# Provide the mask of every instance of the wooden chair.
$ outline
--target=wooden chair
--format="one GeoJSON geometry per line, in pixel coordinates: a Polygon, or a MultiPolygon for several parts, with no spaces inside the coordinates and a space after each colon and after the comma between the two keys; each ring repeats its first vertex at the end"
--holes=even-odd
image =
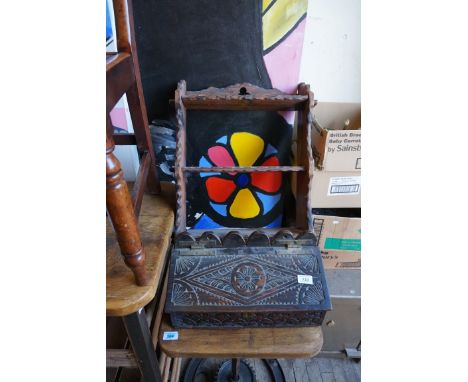
{"type": "Polygon", "coordinates": [[[126,349],[107,349],[107,368],[128,367],[139,367],[145,381],[161,381],[161,375],[150,330],[151,319],[158,299],[156,295],[165,266],[169,246],[174,224],[174,204],[175,194],[174,185],[167,183],[159,183],[157,175],[155,158],[149,130],[139,71],[137,55],[135,50],[131,1],[114,0],[114,12],[116,24],[118,52],[107,54],[106,61],[106,116],[107,120],[106,143],[106,203],[109,220],[107,227],[106,286],[106,313],[109,321],[112,317],[122,317],[132,350],[128,350],[129,346],[127,341],[126,349]],[[120,163],[113,152],[115,145],[136,145],[140,159],[140,165],[131,196],[123,174],[120,163]],[[113,107],[124,94],[126,94],[135,134],[114,134],[109,114],[113,107]],[[155,302],[146,313],[145,308],[151,301],[155,302]]]}
{"type": "MultiPolygon", "coordinates": [[[[141,286],[149,282],[145,269],[145,255],[138,230],[136,217],[139,213],[144,190],[148,187],[150,193],[157,194],[161,191],[157,175],[155,156],[149,131],[136,51],[134,43],[133,22],[127,11],[126,1],[122,0],[114,0],[114,9],[117,33],[117,42],[118,52],[107,54],[106,61],[106,115],[107,121],[106,144],[106,160],[107,190],[106,194],[107,210],[115,229],[122,254],[128,267],[133,271],[136,283],[141,286]],[[113,153],[115,145],[136,145],[140,158],[140,166],[133,191],[133,202],[131,198],[123,176],[120,163],[113,153]],[[126,94],[135,134],[114,134],[109,113],[124,94],[126,94]]],[[[127,4],[131,15],[131,1],[127,4]]]]}
{"type": "MultiPolygon", "coordinates": [[[[108,368],[131,367],[139,367],[145,381],[161,381],[161,373],[156,356],[157,334],[151,335],[151,323],[154,311],[160,303],[161,283],[165,268],[168,250],[174,225],[174,217],[175,193],[174,187],[171,183],[161,182],[162,193],[158,195],[145,194],[142,201],[141,211],[138,223],[141,238],[145,244],[146,262],[146,270],[149,282],[144,286],[139,286],[135,284],[131,270],[123,262],[111,223],[107,227],[106,295],[106,314],[109,320],[117,318],[122,318],[132,350],[129,350],[128,342],[124,337],[122,342],[107,351],[107,360],[106,364],[108,368]]],[[[155,327],[159,328],[159,324],[155,323],[155,327]]],[[[121,333],[112,333],[113,336],[121,333]]]]}

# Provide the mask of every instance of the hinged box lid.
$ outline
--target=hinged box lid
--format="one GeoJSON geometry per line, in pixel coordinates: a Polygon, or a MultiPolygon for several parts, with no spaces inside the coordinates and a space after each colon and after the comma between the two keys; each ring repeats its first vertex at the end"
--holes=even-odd
{"type": "Polygon", "coordinates": [[[230,248],[219,247],[211,248],[195,243],[184,248],[173,248],[171,255],[169,287],[166,305],[166,312],[203,313],[235,312],[302,311],[323,311],[331,309],[331,305],[320,252],[316,245],[303,245],[292,243],[282,245],[260,246],[245,246],[230,248]]]}

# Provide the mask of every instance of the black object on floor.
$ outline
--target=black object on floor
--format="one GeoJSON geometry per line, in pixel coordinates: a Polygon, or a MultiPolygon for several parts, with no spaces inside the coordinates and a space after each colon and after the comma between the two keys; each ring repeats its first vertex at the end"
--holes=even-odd
{"type": "MultiPolygon", "coordinates": [[[[216,375],[211,379],[215,382],[230,382],[234,381],[243,382],[253,382],[257,381],[254,367],[248,360],[235,358],[224,360],[219,366],[216,375]],[[237,369],[238,377],[236,380],[234,374],[237,369]]],[[[199,378],[202,373],[209,378],[203,370],[204,368],[204,364],[210,359],[194,358],[189,361],[184,376],[184,382],[193,382],[200,379],[199,378]]],[[[262,363],[268,371],[270,376],[270,381],[277,382],[285,382],[286,380],[280,364],[276,359],[269,360],[261,359],[262,363]]]]}

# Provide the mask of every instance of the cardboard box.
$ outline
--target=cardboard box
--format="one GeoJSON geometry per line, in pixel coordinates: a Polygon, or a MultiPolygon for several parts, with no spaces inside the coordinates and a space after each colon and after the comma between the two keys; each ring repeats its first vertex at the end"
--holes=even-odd
{"type": "Polygon", "coordinates": [[[310,196],[312,201],[313,208],[361,208],[361,177],[360,173],[353,172],[325,171],[321,171],[314,169],[310,196]]]}
{"type": "Polygon", "coordinates": [[[313,152],[316,167],[313,174],[311,198],[313,207],[318,208],[330,207],[339,208],[359,208],[361,204],[361,132],[360,128],[361,122],[360,103],[337,103],[319,102],[314,109],[314,117],[312,131],[313,152]]]}
{"type": "Polygon", "coordinates": [[[314,119],[312,129],[312,134],[313,150],[316,167],[320,170],[327,171],[337,171],[360,172],[361,168],[361,107],[360,103],[335,103],[319,102],[314,109],[314,119]]]}
{"type": "Polygon", "coordinates": [[[313,214],[313,218],[314,230],[318,238],[318,242],[325,268],[360,268],[361,254],[361,219],[359,218],[324,215],[313,214]]]}

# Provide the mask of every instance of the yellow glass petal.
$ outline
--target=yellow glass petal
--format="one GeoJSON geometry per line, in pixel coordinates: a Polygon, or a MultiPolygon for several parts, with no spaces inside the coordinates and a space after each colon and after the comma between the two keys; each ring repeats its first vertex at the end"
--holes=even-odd
{"type": "Polygon", "coordinates": [[[263,0],[262,12],[264,12],[266,8],[270,5],[273,0],[263,0]]]}
{"type": "Polygon", "coordinates": [[[294,27],[307,11],[308,0],[277,0],[262,17],[263,29],[263,49],[266,50],[284,37],[294,27]]]}
{"type": "Polygon", "coordinates": [[[237,194],[229,210],[231,215],[236,218],[245,219],[252,218],[256,216],[260,213],[260,208],[255,198],[250,190],[246,188],[247,189],[241,189],[237,194]]]}
{"type": "Polygon", "coordinates": [[[231,147],[238,162],[239,166],[252,166],[263,151],[264,147],[264,143],[262,139],[258,136],[250,133],[244,132],[240,132],[238,133],[234,133],[231,137],[230,144],[231,142],[231,147]]]}

